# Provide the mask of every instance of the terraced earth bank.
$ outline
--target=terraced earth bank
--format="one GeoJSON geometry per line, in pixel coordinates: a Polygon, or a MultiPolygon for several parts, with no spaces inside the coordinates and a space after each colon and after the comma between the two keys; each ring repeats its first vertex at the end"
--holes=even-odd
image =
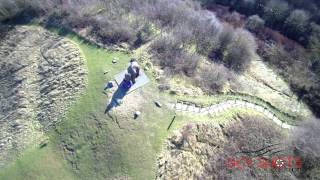
{"type": "Polygon", "coordinates": [[[84,61],[78,48],[69,41],[50,32],[40,27],[24,26],[17,26],[0,33],[3,35],[0,41],[0,149],[0,168],[4,166],[9,159],[34,142],[40,143],[44,137],[43,132],[60,121],[63,117],[66,109],[86,85],[86,70],[84,61]]]}

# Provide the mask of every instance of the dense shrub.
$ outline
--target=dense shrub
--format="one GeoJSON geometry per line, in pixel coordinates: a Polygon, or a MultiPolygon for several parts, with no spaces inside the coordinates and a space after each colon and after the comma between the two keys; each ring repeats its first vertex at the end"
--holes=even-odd
{"type": "Polygon", "coordinates": [[[305,11],[301,10],[295,10],[291,12],[290,16],[286,19],[284,27],[285,27],[286,31],[287,34],[292,37],[293,36],[297,36],[299,37],[295,37],[301,42],[305,41],[305,39],[300,39],[307,35],[304,34],[307,33],[309,22],[308,22],[310,18],[308,14],[305,11]]]}
{"type": "MultiPolygon", "coordinates": [[[[246,53],[247,45],[236,39],[225,44],[225,42],[219,43],[224,40],[223,34],[224,28],[213,14],[201,10],[199,3],[190,0],[186,1],[177,0],[147,1],[134,1],[114,0],[107,2],[100,0],[89,1],[81,0],[59,1],[53,1],[45,0],[38,8],[44,15],[44,20],[47,15],[49,23],[55,22],[58,26],[63,25],[63,26],[76,31],[86,28],[91,32],[87,33],[93,35],[97,40],[106,44],[115,44],[125,42],[137,47],[146,42],[151,35],[150,24],[154,24],[161,29],[161,34],[169,34],[170,37],[165,44],[163,38],[158,39],[152,47],[158,56],[162,56],[161,66],[174,67],[175,71],[179,69],[189,74],[191,71],[185,68],[177,68],[175,62],[188,62],[188,66],[194,67],[197,62],[191,63],[192,60],[197,59],[195,53],[206,56],[214,54],[218,54],[219,61],[225,62],[227,66],[237,70],[244,69],[246,62],[250,60],[250,53],[246,53]],[[240,60],[236,61],[234,57],[241,55],[240,60]],[[243,57],[239,52],[243,50],[245,52],[243,57]],[[223,53],[227,54],[224,57],[223,53]]],[[[18,0],[13,3],[6,3],[13,7],[8,9],[16,9],[18,0]]],[[[36,0],[25,3],[24,7],[31,6],[36,0]]],[[[227,31],[233,36],[234,33],[232,29],[227,31]]]]}
{"type": "MultiPolygon", "coordinates": [[[[204,5],[210,8],[211,5],[215,6],[215,3],[223,5],[230,6],[231,11],[236,10],[246,15],[258,15],[264,19],[268,27],[277,30],[303,45],[307,50],[304,49],[294,42],[283,37],[279,33],[268,28],[264,29],[259,36],[265,41],[271,39],[276,41],[278,45],[283,44],[285,48],[277,46],[268,46],[269,42],[265,43],[259,43],[259,52],[268,63],[289,83],[292,90],[298,95],[299,99],[307,103],[316,115],[320,118],[320,88],[319,84],[320,70],[320,21],[320,1],[316,0],[309,0],[308,2],[300,0],[243,0],[235,1],[213,0],[200,0],[204,5]],[[243,6],[243,4],[251,4],[247,7],[251,9],[249,10],[243,6]]],[[[228,46],[223,45],[222,41],[218,41],[221,45],[218,49],[210,52],[209,55],[210,59],[220,60],[226,57],[228,46]]],[[[232,33],[226,33],[222,32],[220,36],[225,37],[227,43],[232,36],[232,33]]],[[[246,25],[250,30],[250,17],[246,25]]],[[[237,50],[235,50],[233,54],[237,54],[237,50]]]]}
{"type": "Polygon", "coordinates": [[[243,10],[241,11],[246,11],[247,13],[254,14],[257,10],[258,7],[256,7],[257,1],[258,0],[244,0],[240,1],[237,1],[235,5],[237,8],[243,10]]]}
{"type": "Polygon", "coordinates": [[[320,137],[319,139],[320,133],[320,127],[319,120],[317,119],[309,119],[303,121],[305,122],[301,124],[299,128],[296,129],[291,138],[292,138],[292,142],[291,142],[294,146],[294,148],[295,156],[299,156],[302,160],[303,164],[299,175],[300,175],[301,179],[316,179],[319,177],[319,173],[318,169],[320,165],[320,137]]]}
{"type": "Polygon", "coordinates": [[[198,4],[192,1],[187,1],[173,0],[175,1],[169,0],[162,0],[160,1],[152,1],[146,4],[141,8],[145,9],[140,12],[141,13],[142,12],[148,17],[154,21],[158,21],[160,22],[162,26],[170,26],[172,27],[179,23],[189,21],[187,20],[195,11],[195,10],[200,8],[198,4]]]}
{"type": "MultiPolygon", "coordinates": [[[[196,52],[202,55],[207,56],[216,61],[222,62],[228,67],[239,72],[243,71],[255,54],[256,46],[253,38],[251,34],[247,32],[243,32],[239,30],[235,30],[231,27],[226,27],[217,20],[214,15],[197,9],[197,4],[194,4],[188,1],[178,1],[174,6],[172,1],[169,3],[155,3],[155,10],[153,11],[148,10],[151,19],[157,17],[160,21],[162,26],[168,27],[163,34],[169,34],[168,36],[164,36],[156,40],[151,47],[158,58],[161,59],[160,65],[164,67],[168,67],[173,69],[177,72],[178,69],[184,69],[187,67],[195,67],[195,63],[191,63],[190,61],[196,58],[187,58],[195,56],[192,48],[196,47],[196,52]],[[156,9],[170,9],[175,6],[179,6],[179,8],[174,11],[159,11],[156,9]],[[178,68],[178,62],[181,62],[189,64],[183,68],[178,68]],[[192,53],[189,52],[191,49],[192,53]]],[[[191,72],[185,70],[182,71],[187,72],[191,72]]]]}
{"type": "Polygon", "coordinates": [[[221,62],[228,67],[238,72],[245,70],[245,69],[251,61],[256,55],[257,46],[253,37],[249,32],[242,29],[234,29],[226,25],[223,30],[218,34],[216,42],[216,46],[214,46],[208,54],[209,58],[216,62],[221,62]]]}
{"type": "Polygon", "coordinates": [[[295,148],[297,148],[301,153],[305,154],[308,154],[312,156],[320,158],[320,138],[318,138],[320,135],[320,127],[319,120],[317,119],[308,119],[302,121],[304,122],[300,124],[299,128],[297,128],[295,134],[294,132],[293,137],[295,148]]]}
{"type": "Polygon", "coordinates": [[[4,1],[4,3],[0,5],[1,19],[9,18],[14,16],[23,11],[32,9],[38,12],[39,18],[50,25],[62,26],[69,29],[80,29],[89,27],[93,30],[91,33],[98,37],[96,38],[104,43],[115,43],[124,42],[133,43],[140,29],[133,28],[128,16],[128,11],[126,8],[127,3],[122,0],[114,0],[106,2],[102,0],[92,0],[94,1],[78,0],[62,1],[56,0],[52,1],[48,0],[41,1],[41,3],[37,0],[26,1],[18,0],[13,1],[4,1]],[[1,17],[5,15],[5,18],[1,17]]]}
{"type": "Polygon", "coordinates": [[[154,55],[155,55],[155,59],[160,66],[164,68],[169,68],[175,73],[181,73],[181,72],[189,76],[193,74],[196,69],[198,62],[200,58],[195,54],[192,54],[187,52],[183,49],[183,45],[182,41],[180,41],[171,36],[167,35],[169,36],[162,36],[156,40],[155,40],[151,46],[151,50],[154,55]]]}
{"type": "MultiPolygon", "coordinates": [[[[38,1],[34,0],[27,2],[24,7],[31,6],[35,6],[41,16],[41,20],[46,23],[51,23],[57,26],[62,26],[71,30],[78,32],[85,29],[85,34],[101,43],[108,44],[116,44],[124,42],[128,43],[131,47],[136,48],[147,42],[153,37],[153,33],[157,34],[156,39],[153,39],[150,46],[150,51],[156,64],[174,73],[180,73],[190,76],[194,76],[196,71],[198,73],[204,73],[197,70],[200,56],[208,56],[213,60],[224,64],[225,66],[237,71],[243,71],[255,54],[255,44],[251,35],[247,32],[236,30],[231,27],[226,27],[218,21],[214,14],[202,10],[198,2],[187,0],[171,0],[151,1],[135,0],[137,1],[115,0],[107,1],[99,0],[88,1],[84,0],[54,1],[45,0],[38,6],[31,4],[38,1]]],[[[218,91],[226,81],[232,79],[228,69],[221,65],[215,70],[210,67],[203,72],[209,71],[211,73],[205,74],[200,74],[198,80],[212,79],[212,83],[207,83],[200,85],[211,91],[218,91]]]]}
{"type": "Polygon", "coordinates": [[[270,0],[266,5],[264,8],[264,11],[263,16],[266,21],[267,24],[271,26],[278,26],[282,24],[282,23],[286,18],[289,12],[289,6],[287,2],[282,0],[270,0]]]}
{"type": "Polygon", "coordinates": [[[311,23],[311,31],[309,39],[309,49],[311,49],[313,51],[319,51],[319,55],[320,53],[320,25],[313,23],[311,23]]]}
{"type": "Polygon", "coordinates": [[[311,59],[307,53],[301,49],[297,49],[294,51],[288,52],[280,46],[276,45],[272,45],[265,49],[263,57],[286,81],[290,84],[291,88],[297,95],[299,100],[304,101],[312,109],[316,116],[320,117],[320,111],[319,113],[320,103],[320,87],[319,83],[320,78],[319,74],[315,74],[317,67],[316,61],[311,59]]]}
{"type": "Polygon", "coordinates": [[[195,84],[200,87],[205,91],[209,93],[215,92],[219,92],[223,90],[224,84],[225,86],[228,82],[231,86],[235,86],[237,82],[235,74],[224,66],[220,64],[215,63],[211,63],[211,64],[203,66],[204,67],[199,68],[195,78],[195,84]]]}
{"type": "Polygon", "coordinates": [[[197,15],[193,16],[191,20],[190,18],[190,23],[189,27],[192,29],[192,33],[194,37],[197,48],[197,52],[203,55],[208,56],[211,51],[216,50],[220,47],[219,35],[222,30],[222,26],[219,21],[214,17],[216,16],[208,16],[210,17],[200,14],[197,15]]]}
{"type": "Polygon", "coordinates": [[[308,45],[312,55],[311,59],[312,61],[311,70],[320,76],[320,26],[316,24],[312,23],[314,24],[311,24],[311,35],[309,36],[308,45]]]}
{"type": "Polygon", "coordinates": [[[1,1],[0,6],[0,21],[2,21],[15,15],[21,11],[22,9],[22,7],[19,7],[17,3],[14,1],[1,1]]]}
{"type": "Polygon", "coordinates": [[[98,28],[94,29],[94,32],[97,33],[97,36],[100,37],[101,41],[102,42],[106,44],[113,43],[111,44],[116,44],[122,42],[130,42],[134,40],[136,31],[130,27],[126,21],[122,20],[123,21],[119,20],[120,21],[106,21],[99,23],[99,24],[98,28]]]}
{"type": "Polygon", "coordinates": [[[222,62],[228,67],[238,72],[243,71],[244,71],[256,54],[256,51],[257,47],[254,39],[252,35],[248,32],[241,29],[236,29],[235,33],[231,33],[230,30],[225,31],[221,34],[220,39],[221,46],[219,52],[220,50],[220,55],[222,52],[222,62]]]}
{"type": "Polygon", "coordinates": [[[277,70],[278,70],[281,75],[291,84],[299,84],[302,88],[303,86],[308,87],[314,86],[313,82],[317,80],[317,76],[309,70],[311,69],[312,62],[308,54],[302,49],[296,49],[290,52],[286,51],[282,46],[273,44],[266,48],[263,56],[265,60],[277,70]]]}
{"type": "Polygon", "coordinates": [[[246,22],[245,27],[251,31],[255,32],[259,32],[260,31],[264,28],[265,22],[264,20],[257,15],[253,15],[249,17],[246,22]]]}
{"type": "MultiPolygon", "coordinates": [[[[248,16],[257,14],[265,20],[267,26],[280,31],[286,35],[290,38],[299,42],[303,45],[307,44],[305,40],[308,39],[308,32],[305,33],[306,38],[301,38],[300,27],[304,27],[302,29],[303,32],[306,27],[307,30],[310,29],[310,25],[302,26],[298,25],[298,28],[294,27],[297,26],[293,24],[293,32],[289,26],[284,23],[289,16],[292,15],[290,19],[297,19],[297,24],[304,24],[304,21],[308,19],[308,15],[311,22],[320,23],[320,1],[316,0],[309,0],[308,2],[300,0],[239,0],[235,1],[215,0],[198,0],[206,6],[210,7],[210,6],[215,4],[215,3],[223,5],[230,6],[231,11],[236,10],[248,16]],[[306,16],[301,13],[293,12],[299,9],[306,12],[307,16],[306,16]],[[298,29],[298,35],[294,32],[298,29]],[[299,16],[295,16],[299,14],[299,16]]],[[[295,23],[295,20],[290,22],[295,23]]]]}
{"type": "Polygon", "coordinates": [[[151,27],[152,26],[148,23],[145,23],[137,33],[136,36],[136,38],[133,45],[134,45],[135,49],[136,48],[145,43],[149,41],[153,33],[151,27]]]}
{"type": "Polygon", "coordinates": [[[198,53],[205,55],[217,44],[217,36],[219,31],[221,27],[220,22],[216,19],[214,15],[201,11],[199,4],[192,1],[179,1],[181,0],[173,1],[166,0],[162,1],[156,1],[145,6],[144,10],[139,13],[144,13],[144,15],[154,22],[160,22],[161,26],[170,33],[172,30],[175,36],[180,36],[175,39],[184,39],[184,46],[188,43],[195,43],[196,47],[198,53]]]}
{"type": "Polygon", "coordinates": [[[285,73],[289,64],[291,60],[291,59],[288,53],[284,50],[282,46],[279,46],[274,44],[270,44],[265,51],[265,54],[263,55],[264,59],[272,65],[276,67],[278,68],[276,69],[283,69],[285,73]]]}

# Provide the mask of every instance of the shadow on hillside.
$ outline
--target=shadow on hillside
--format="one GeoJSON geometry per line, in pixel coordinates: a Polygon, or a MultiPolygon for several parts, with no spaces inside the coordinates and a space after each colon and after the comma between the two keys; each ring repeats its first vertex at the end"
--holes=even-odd
{"type": "Polygon", "coordinates": [[[106,115],[109,112],[115,107],[119,106],[122,103],[120,103],[127,93],[128,91],[128,89],[125,89],[120,86],[118,88],[113,95],[110,102],[107,106],[105,112],[106,115]]]}

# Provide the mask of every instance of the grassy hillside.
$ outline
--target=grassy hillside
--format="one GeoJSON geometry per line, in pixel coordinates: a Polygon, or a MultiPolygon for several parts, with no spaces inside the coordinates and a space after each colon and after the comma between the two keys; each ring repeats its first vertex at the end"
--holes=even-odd
{"type": "Polygon", "coordinates": [[[160,151],[161,143],[167,132],[166,128],[171,120],[173,113],[164,108],[160,109],[155,106],[153,100],[157,98],[157,93],[150,94],[145,92],[157,92],[153,83],[136,91],[127,96],[140,96],[149,100],[137,107],[142,112],[142,116],[136,120],[133,119],[133,111],[128,109],[112,116],[123,115],[116,120],[121,123],[121,127],[113,120],[104,113],[107,104],[110,97],[106,96],[103,92],[103,88],[104,84],[113,78],[113,75],[126,68],[130,55],[119,52],[113,52],[98,48],[84,42],[76,36],[68,35],[67,37],[79,46],[86,60],[88,71],[89,82],[86,91],[82,97],[72,106],[63,122],[58,125],[54,131],[50,132],[50,146],[41,149],[35,148],[26,153],[16,162],[5,170],[1,175],[4,179],[15,177],[14,179],[22,179],[29,177],[28,179],[42,179],[45,177],[51,177],[56,180],[58,177],[71,178],[64,166],[65,162],[60,160],[62,155],[71,166],[77,178],[90,179],[103,179],[112,177],[116,178],[129,176],[135,179],[152,179],[154,175],[155,162],[156,158],[155,154],[160,151]],[[114,64],[111,62],[114,57],[118,58],[118,63],[114,64]],[[108,74],[104,75],[105,70],[109,70],[108,74]],[[56,174],[56,176],[50,176],[50,174],[56,174]]]}
{"type": "MultiPolygon", "coordinates": [[[[300,98],[296,98],[289,88],[283,88],[285,82],[275,81],[279,76],[271,76],[273,69],[257,67],[252,73],[247,71],[258,58],[257,48],[261,49],[253,34],[242,28],[235,28],[219,21],[214,14],[206,11],[196,1],[188,0],[137,1],[115,0],[108,2],[102,0],[86,1],[88,0],[52,1],[46,0],[42,3],[15,0],[11,2],[7,1],[0,6],[0,20],[8,24],[16,25],[20,20],[24,23],[31,21],[46,26],[59,26],[72,31],[102,46],[115,49],[122,47],[132,50],[142,50],[151,68],[145,72],[151,80],[149,84],[125,96],[122,102],[109,113],[104,112],[118,86],[110,90],[103,90],[105,84],[114,79],[114,75],[125,69],[130,58],[136,55],[114,50],[101,48],[68,31],[54,29],[50,30],[65,37],[78,46],[85,60],[88,73],[88,83],[83,93],[66,112],[66,116],[47,133],[48,144],[41,147],[37,146],[31,147],[5,168],[0,170],[0,179],[134,179],[141,180],[155,179],[157,171],[157,157],[161,152],[166,138],[171,136],[173,132],[190,123],[207,122],[218,123],[231,120],[238,114],[261,115],[253,110],[246,110],[235,108],[216,115],[200,116],[189,114],[178,114],[169,131],[168,127],[175,115],[174,111],[165,106],[166,102],[173,102],[177,100],[189,101],[202,105],[214,104],[230,99],[245,100],[269,109],[282,120],[291,122],[302,114],[297,110],[297,114],[291,114],[284,110],[288,108],[281,98],[293,103],[303,100],[304,90],[300,98]],[[169,81],[175,76],[179,79],[186,79],[186,88],[177,83],[178,88],[173,88],[169,81]],[[199,94],[189,93],[190,85],[199,89],[199,94]],[[159,72],[157,82],[150,71],[159,72]],[[266,75],[258,76],[254,73],[261,69],[266,75]],[[155,105],[156,99],[164,105],[160,108],[155,105]],[[139,110],[141,114],[136,120],[133,114],[139,110]],[[160,93],[158,86],[165,85],[165,90],[160,93]],[[117,59],[117,63],[113,63],[112,59],[117,59]],[[275,104],[278,100],[282,103],[275,104]],[[265,94],[271,97],[265,98],[265,94]]],[[[270,49],[264,58],[268,61],[286,62],[282,71],[289,73],[285,77],[296,76],[301,87],[306,77],[314,82],[313,76],[295,74],[298,69],[291,71],[285,69],[293,60],[286,54],[270,49]]],[[[305,68],[308,73],[314,74],[306,65],[305,68]]],[[[317,94],[317,88],[309,87],[317,94]]]]}
{"type": "MultiPolygon", "coordinates": [[[[185,124],[189,122],[199,122],[212,121],[212,118],[206,116],[202,117],[183,115],[178,115],[169,132],[167,129],[175,113],[165,107],[161,108],[155,107],[154,100],[167,101],[164,99],[171,97],[160,94],[151,75],[147,73],[151,79],[150,84],[126,96],[122,105],[116,108],[111,114],[113,118],[108,117],[104,112],[112,93],[103,94],[103,88],[104,84],[113,78],[113,75],[124,69],[127,65],[130,55],[125,53],[108,51],[87,43],[81,39],[74,35],[67,34],[66,37],[79,46],[85,59],[88,70],[88,86],[82,97],[79,98],[67,113],[66,118],[49,133],[49,145],[42,148],[36,147],[31,148],[19,158],[0,173],[0,179],[95,179],[125,178],[140,179],[154,179],[156,170],[156,159],[161,150],[164,139],[170,135],[173,130],[178,129],[185,124]],[[142,115],[137,119],[133,119],[133,113],[137,110],[141,111],[142,115]],[[112,58],[118,58],[118,63],[112,64],[112,58]],[[110,73],[104,74],[105,71],[110,73]]],[[[238,112],[242,112],[242,110],[235,109],[215,117],[215,122],[220,122],[229,119],[238,112]]],[[[252,114],[253,112],[243,112],[252,114]]]]}
{"type": "MultiPolygon", "coordinates": [[[[152,97],[147,97],[151,100],[144,103],[151,108],[141,110],[143,114],[142,119],[135,120],[131,117],[125,117],[128,119],[117,119],[121,124],[121,130],[118,126],[117,123],[104,114],[108,99],[102,92],[103,85],[117,73],[125,68],[129,59],[129,55],[117,52],[108,52],[90,45],[82,44],[77,39],[73,38],[74,41],[79,44],[86,58],[89,72],[89,85],[86,93],[74,107],[70,110],[65,121],[58,126],[56,132],[52,134],[56,144],[72,149],[72,155],[67,154],[71,152],[65,152],[66,157],[73,165],[79,175],[84,178],[103,178],[113,176],[117,177],[127,174],[133,175],[135,177],[139,177],[143,174],[150,179],[153,175],[150,169],[154,163],[154,155],[159,148],[157,138],[161,137],[164,123],[168,122],[171,114],[163,110],[154,111],[152,97]],[[117,64],[112,64],[111,60],[115,57],[119,59],[117,64]],[[107,76],[103,75],[104,70],[110,70],[107,76]]],[[[155,87],[151,85],[146,87],[149,91],[155,87]]],[[[121,112],[124,114],[133,112],[128,109],[128,112],[121,112]]]]}

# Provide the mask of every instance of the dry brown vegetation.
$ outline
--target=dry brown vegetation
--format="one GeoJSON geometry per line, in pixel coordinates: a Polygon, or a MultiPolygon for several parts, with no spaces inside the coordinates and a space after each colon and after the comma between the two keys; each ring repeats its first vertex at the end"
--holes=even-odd
{"type": "MultiPolygon", "coordinates": [[[[289,151],[290,147],[285,145],[284,140],[285,136],[280,129],[261,117],[255,116],[239,116],[227,123],[218,125],[202,124],[187,124],[180,132],[169,138],[167,149],[159,161],[160,167],[158,173],[158,179],[183,178],[190,177],[193,179],[295,179],[295,176],[289,170],[275,171],[271,168],[263,169],[258,167],[258,162],[254,161],[259,157],[263,157],[270,161],[274,156],[288,155],[293,153],[289,151]],[[228,159],[239,159],[245,157],[254,160],[252,167],[238,166],[229,169],[228,159]]],[[[243,162],[245,165],[245,158],[243,162]]]]}
{"type": "Polygon", "coordinates": [[[300,128],[295,131],[291,137],[291,141],[294,146],[294,151],[295,155],[301,157],[303,162],[301,172],[297,173],[297,176],[302,179],[318,179],[320,175],[320,139],[320,130],[319,119],[309,119],[300,125],[300,128]]]}
{"type": "MultiPolygon", "coordinates": [[[[190,77],[194,76],[199,63],[200,56],[206,56],[215,63],[222,64],[230,69],[231,75],[235,71],[240,73],[245,70],[247,66],[256,53],[256,46],[252,35],[248,32],[242,29],[234,29],[221,24],[214,15],[202,9],[199,3],[190,0],[184,1],[179,0],[145,1],[131,1],[119,0],[105,1],[101,0],[87,1],[83,0],[57,1],[44,1],[38,4],[36,0],[30,1],[22,1],[16,0],[1,4],[1,19],[7,22],[14,22],[18,19],[28,19],[32,10],[32,15],[36,15],[34,19],[45,25],[63,27],[76,32],[83,32],[88,37],[98,42],[109,45],[115,44],[126,43],[130,45],[130,48],[136,48],[152,39],[151,52],[156,63],[174,73],[180,73],[190,77]],[[160,29],[160,35],[155,36],[155,32],[160,29]]],[[[222,86],[222,82],[230,78],[228,69],[218,68],[218,72],[211,71],[213,78],[217,78],[217,74],[221,77],[221,81],[215,83],[219,85],[210,85],[206,87],[210,92],[219,90],[222,86]]],[[[199,74],[198,77],[204,77],[204,75],[199,74]]]]}
{"type": "Polygon", "coordinates": [[[228,123],[216,125],[208,124],[189,124],[184,127],[177,133],[168,139],[166,150],[159,160],[159,164],[158,179],[192,177],[192,179],[279,179],[287,180],[306,179],[317,179],[319,176],[319,154],[320,150],[319,143],[319,130],[320,126],[318,120],[309,120],[302,124],[299,129],[296,129],[290,132],[291,136],[287,136],[282,130],[261,117],[255,116],[238,116],[228,123]],[[286,168],[290,165],[287,161],[284,169],[278,169],[272,165],[272,160],[277,157],[291,157],[291,168],[286,168]],[[262,168],[260,157],[270,164],[269,168],[262,168]],[[301,169],[296,168],[296,157],[301,158],[302,165],[301,169]],[[241,161],[232,165],[233,160],[241,160],[241,161]]]}
{"type": "MultiPolygon", "coordinates": [[[[288,14],[287,20],[283,21],[283,28],[290,29],[287,33],[283,31],[278,31],[270,28],[270,19],[268,24],[266,24],[267,16],[263,16],[260,11],[254,8],[254,7],[258,1],[252,1],[250,6],[244,1],[240,1],[235,4],[229,4],[225,1],[226,5],[231,5],[229,6],[218,5],[223,4],[221,0],[207,1],[208,8],[216,12],[219,18],[236,27],[245,27],[255,34],[258,46],[258,53],[276,72],[282,76],[285,81],[289,84],[293,92],[297,94],[300,99],[310,106],[316,116],[320,117],[320,114],[318,110],[320,106],[319,94],[320,90],[319,85],[320,61],[320,26],[316,23],[311,21],[316,21],[317,13],[310,14],[305,12],[308,10],[314,11],[317,7],[314,2],[303,4],[293,0],[287,1],[293,5],[289,7],[292,14],[288,14]],[[247,15],[252,15],[246,19],[245,15],[234,12],[235,9],[247,15]],[[298,10],[294,10],[293,6],[305,9],[305,11],[298,10]],[[306,40],[307,38],[308,40],[307,44],[302,42],[306,40]],[[244,3],[246,7],[240,4],[244,3]],[[302,33],[304,37],[300,38],[302,33]],[[311,5],[314,7],[310,9],[311,5]],[[241,8],[246,8],[246,12],[245,10],[241,8]],[[292,36],[288,35],[289,32],[292,36]],[[307,17],[313,17],[310,19],[307,17]]],[[[265,0],[262,4],[260,8],[266,8],[267,12],[266,13],[271,17],[277,15],[269,11],[267,6],[271,6],[272,3],[268,4],[269,0],[265,0]]],[[[283,7],[283,1],[281,0],[282,4],[283,7]]]]}

